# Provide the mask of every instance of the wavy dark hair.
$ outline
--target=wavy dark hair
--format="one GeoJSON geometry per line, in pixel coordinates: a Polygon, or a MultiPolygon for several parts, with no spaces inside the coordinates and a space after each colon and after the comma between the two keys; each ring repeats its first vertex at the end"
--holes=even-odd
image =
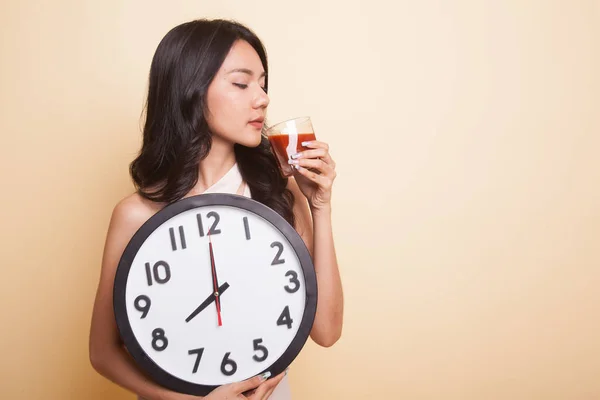
{"type": "MultiPolygon", "coordinates": [[[[264,88],[268,90],[268,67],[266,51],[258,37],[248,28],[238,22],[220,19],[200,19],[181,24],[170,30],[158,45],[151,64],[147,99],[145,108],[146,114],[143,130],[143,142],[138,156],[131,162],[129,171],[137,191],[144,198],[158,202],[173,203],[187,194],[198,181],[198,162],[206,157],[211,147],[212,139],[205,116],[207,111],[206,96],[208,88],[234,43],[239,40],[247,41],[257,52],[267,75],[264,88]]],[[[294,198],[287,186],[288,179],[282,175],[265,133],[257,147],[246,147],[235,143],[234,148],[237,162],[242,176],[252,192],[252,197],[277,212],[293,226],[295,221],[293,212],[294,198]]]]}

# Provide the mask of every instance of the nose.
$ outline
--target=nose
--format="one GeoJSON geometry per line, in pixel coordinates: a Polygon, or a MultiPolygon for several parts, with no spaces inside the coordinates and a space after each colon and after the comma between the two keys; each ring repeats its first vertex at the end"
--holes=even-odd
{"type": "Polygon", "coordinates": [[[266,92],[260,87],[259,87],[256,92],[253,103],[255,109],[256,108],[266,108],[269,104],[270,100],[266,92]]]}

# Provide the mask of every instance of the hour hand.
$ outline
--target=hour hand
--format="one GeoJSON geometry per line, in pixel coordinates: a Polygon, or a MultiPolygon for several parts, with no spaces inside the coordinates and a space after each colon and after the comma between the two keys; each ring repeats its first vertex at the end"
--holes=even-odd
{"type": "MultiPolygon", "coordinates": [[[[191,314],[187,317],[185,321],[188,322],[191,320],[207,307],[214,301],[216,300],[216,298],[215,293],[211,293],[191,314]]],[[[220,297],[223,293],[223,292],[229,288],[229,284],[226,282],[219,287],[218,294],[220,297]]]]}

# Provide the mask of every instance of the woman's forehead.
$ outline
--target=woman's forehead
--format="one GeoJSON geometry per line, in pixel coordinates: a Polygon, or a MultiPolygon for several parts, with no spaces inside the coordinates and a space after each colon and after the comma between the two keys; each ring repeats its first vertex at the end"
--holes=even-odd
{"type": "Polygon", "coordinates": [[[255,76],[261,76],[265,72],[259,56],[255,49],[246,41],[240,40],[234,43],[223,63],[221,70],[224,74],[229,74],[239,72],[255,76]]]}

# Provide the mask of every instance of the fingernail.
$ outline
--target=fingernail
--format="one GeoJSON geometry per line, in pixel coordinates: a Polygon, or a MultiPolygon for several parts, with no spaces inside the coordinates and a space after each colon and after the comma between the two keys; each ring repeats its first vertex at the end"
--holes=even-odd
{"type": "Polygon", "coordinates": [[[309,141],[305,141],[300,144],[303,146],[307,146],[311,144],[313,142],[309,141]]]}
{"type": "Polygon", "coordinates": [[[296,164],[292,165],[298,170],[304,169],[300,166],[301,165],[296,164]]]}
{"type": "Polygon", "coordinates": [[[260,375],[261,379],[262,381],[263,379],[263,381],[267,379],[271,376],[271,372],[269,371],[266,372],[260,375]]]}
{"type": "Polygon", "coordinates": [[[292,159],[288,161],[288,163],[293,165],[294,164],[298,164],[299,161],[297,160],[292,159]]]}
{"type": "Polygon", "coordinates": [[[302,157],[302,153],[297,153],[291,156],[292,159],[297,159],[302,157]]]}

